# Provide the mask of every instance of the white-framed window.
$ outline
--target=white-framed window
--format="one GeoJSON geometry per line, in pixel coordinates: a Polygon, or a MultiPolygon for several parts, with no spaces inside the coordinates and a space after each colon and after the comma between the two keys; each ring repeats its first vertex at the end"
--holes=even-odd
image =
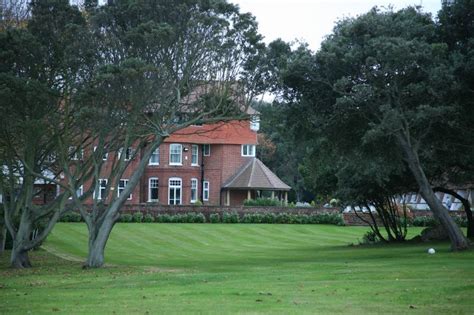
{"type": "Polygon", "coordinates": [[[181,178],[170,178],[169,181],[168,187],[169,205],[178,205],[182,204],[182,182],[181,178]]]}
{"type": "Polygon", "coordinates": [[[159,148],[156,148],[152,153],[149,160],[149,165],[159,165],[160,157],[160,153],[159,148]]]}
{"type": "MultiPolygon", "coordinates": [[[[117,190],[117,196],[120,196],[124,190],[125,188],[128,184],[129,180],[127,179],[120,179],[119,182],[117,190]]],[[[132,194],[130,194],[127,198],[127,200],[131,200],[132,198],[132,194]]]]}
{"type": "Polygon", "coordinates": [[[241,155],[247,157],[254,157],[255,155],[255,145],[247,144],[243,144],[241,148],[241,155]]]}
{"type": "MultiPolygon", "coordinates": [[[[108,152],[104,152],[102,158],[102,160],[107,161],[108,157],[108,152]]],[[[97,150],[97,146],[94,147],[94,152],[97,150]]]]}
{"type": "Polygon", "coordinates": [[[197,201],[198,191],[198,180],[196,178],[192,178],[191,181],[191,197],[190,201],[191,203],[195,203],[197,201]]]}
{"type": "Polygon", "coordinates": [[[155,202],[159,200],[159,179],[155,177],[150,177],[148,183],[148,201],[151,202],[155,202]]]}
{"type": "Polygon", "coordinates": [[[204,181],[203,184],[203,199],[204,201],[208,201],[209,200],[210,186],[209,181],[204,181]]]}
{"type": "Polygon", "coordinates": [[[182,145],[180,144],[170,144],[170,165],[182,165],[182,145]]]}
{"type": "Polygon", "coordinates": [[[192,145],[191,154],[192,152],[192,158],[191,165],[195,166],[199,165],[199,157],[198,159],[199,151],[199,146],[197,145],[192,145]]]}
{"type": "Polygon", "coordinates": [[[99,179],[98,182],[97,186],[94,192],[94,198],[96,198],[98,200],[102,200],[106,198],[106,192],[108,180],[106,179],[99,179]]]}
{"type": "MultiPolygon", "coordinates": [[[[132,152],[132,148],[128,147],[125,151],[124,161],[129,161],[131,159],[133,151],[132,152]]],[[[120,148],[118,152],[118,159],[120,159],[123,152],[124,152],[123,148],[120,148]]]]}
{"type": "Polygon", "coordinates": [[[84,151],[83,149],[79,149],[73,146],[70,146],[68,149],[69,155],[71,160],[81,160],[83,159],[84,151]]]}
{"type": "MultiPolygon", "coordinates": [[[[78,187],[75,193],[76,197],[78,198],[82,196],[83,194],[83,185],[82,185],[78,187]]],[[[71,199],[72,199],[72,195],[71,197],[68,198],[71,199]]]]}
{"type": "Polygon", "coordinates": [[[203,155],[206,156],[210,156],[211,149],[210,144],[204,144],[203,147],[203,155]]]}

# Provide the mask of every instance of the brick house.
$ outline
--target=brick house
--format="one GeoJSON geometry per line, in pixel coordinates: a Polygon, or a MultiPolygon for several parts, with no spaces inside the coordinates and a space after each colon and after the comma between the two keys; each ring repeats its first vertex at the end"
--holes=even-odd
{"type": "MultiPolygon", "coordinates": [[[[206,205],[241,205],[245,199],[258,197],[263,190],[272,191],[272,197],[287,200],[287,193],[291,188],[284,183],[255,157],[257,142],[258,120],[234,120],[219,123],[190,126],[168,136],[151,157],[139,184],[135,188],[125,204],[191,205],[199,201],[206,205]],[[228,185],[232,179],[235,183],[236,176],[244,173],[251,177],[262,179],[255,182],[247,182],[245,187],[228,185]],[[258,161],[257,166],[249,169],[249,165],[255,165],[254,161],[258,161]]],[[[119,153],[110,152],[104,155],[103,179],[99,179],[99,187],[94,194],[96,198],[101,199],[106,190],[107,179],[114,156],[119,153]]],[[[139,161],[140,153],[131,162],[118,186],[110,189],[119,193],[128,182],[128,178],[132,175],[139,161]]],[[[85,188],[89,188],[93,182],[85,182],[85,188]]],[[[89,205],[93,200],[89,198],[84,202],[89,205]]],[[[77,194],[82,194],[82,186],[77,194]]],[[[128,150],[123,154],[129,154],[128,150]]]]}

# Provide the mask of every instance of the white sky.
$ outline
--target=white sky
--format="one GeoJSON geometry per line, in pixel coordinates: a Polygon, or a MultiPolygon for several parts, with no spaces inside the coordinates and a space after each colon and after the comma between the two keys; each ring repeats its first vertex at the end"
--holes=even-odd
{"type": "Polygon", "coordinates": [[[422,5],[425,12],[430,12],[434,17],[441,8],[441,0],[292,0],[230,0],[228,1],[239,5],[242,12],[250,12],[255,16],[259,24],[259,31],[265,37],[264,41],[268,43],[278,38],[281,38],[286,41],[292,41],[296,39],[307,42],[312,50],[317,50],[321,42],[326,35],[330,34],[335,22],[339,19],[345,17],[354,17],[368,11],[374,6],[385,7],[393,5],[396,10],[411,5],[422,5]]]}

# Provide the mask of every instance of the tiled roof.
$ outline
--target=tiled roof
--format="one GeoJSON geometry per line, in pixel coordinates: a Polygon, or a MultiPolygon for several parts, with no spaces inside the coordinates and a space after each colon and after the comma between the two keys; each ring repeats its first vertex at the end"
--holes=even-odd
{"type": "Polygon", "coordinates": [[[291,187],[287,185],[281,180],[257,158],[253,158],[246,164],[233,176],[224,184],[223,188],[232,189],[247,189],[270,190],[282,190],[287,191],[291,189],[291,187]]]}
{"type": "Polygon", "coordinates": [[[221,122],[213,124],[206,124],[199,126],[192,125],[176,132],[166,138],[164,142],[173,143],[185,143],[208,144],[257,144],[257,132],[250,130],[250,122],[247,120],[240,121],[234,120],[233,121],[221,122]]]}

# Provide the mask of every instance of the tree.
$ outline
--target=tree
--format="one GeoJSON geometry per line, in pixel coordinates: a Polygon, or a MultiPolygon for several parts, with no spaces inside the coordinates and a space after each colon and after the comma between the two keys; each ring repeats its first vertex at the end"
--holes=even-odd
{"type": "Polygon", "coordinates": [[[442,9],[438,14],[437,32],[439,39],[448,44],[450,66],[453,70],[454,82],[445,100],[452,105],[455,109],[451,123],[442,129],[429,140],[433,142],[433,147],[439,149],[433,150],[429,171],[437,190],[451,195],[461,201],[465,210],[468,223],[467,234],[470,238],[474,237],[474,221],[469,200],[456,193],[456,187],[472,188],[472,179],[474,175],[474,166],[471,159],[474,154],[474,131],[472,127],[474,122],[474,57],[473,53],[474,45],[474,2],[469,0],[459,0],[451,3],[443,3],[442,9]]]}
{"type": "Polygon", "coordinates": [[[323,43],[321,48],[309,62],[296,64],[295,71],[288,71],[285,80],[290,97],[305,114],[302,124],[314,127],[305,130],[316,129],[319,134],[324,134],[338,153],[350,158],[357,152],[356,148],[377,143],[382,146],[372,154],[376,155],[385,148],[397,148],[391,159],[403,161],[417,184],[420,193],[449,235],[453,250],[463,250],[469,247],[462,233],[434,193],[425,169],[426,165],[425,153],[429,152],[431,144],[427,139],[443,126],[449,125],[450,116],[457,108],[444,100],[453,81],[453,69],[449,66],[447,46],[437,40],[436,26],[429,15],[421,13],[416,8],[409,8],[396,12],[389,10],[383,12],[375,8],[356,19],[344,19],[335,26],[333,33],[323,43]]]}
{"type": "MultiPolygon", "coordinates": [[[[85,268],[101,267],[104,262],[104,253],[107,241],[124,203],[139,181],[151,155],[166,137],[178,130],[195,123],[202,123],[246,117],[244,113],[247,102],[243,97],[252,91],[246,83],[252,75],[251,67],[248,63],[262,48],[254,19],[251,15],[239,13],[237,7],[222,1],[173,1],[171,6],[169,0],[158,1],[115,1],[100,7],[89,7],[90,19],[98,49],[98,70],[89,84],[79,91],[75,102],[83,109],[82,114],[94,120],[80,119],[87,122],[82,128],[87,131],[82,138],[76,138],[77,150],[85,150],[83,160],[71,169],[66,162],[63,168],[67,189],[74,191],[77,180],[86,174],[91,187],[82,197],[72,196],[75,207],[79,209],[89,229],[89,249],[85,268]],[[137,164],[121,194],[112,193],[132,162],[137,164]],[[83,205],[82,201],[102,188],[101,200],[96,192],[92,210],[83,205]],[[107,170],[101,156],[110,152],[113,156],[112,166],[107,170]],[[125,154],[117,154],[130,147],[134,149],[130,159],[125,159],[125,154]],[[107,181],[99,182],[106,175],[107,181]]],[[[66,159],[66,147],[61,154],[66,159]]]]}
{"type": "Polygon", "coordinates": [[[39,192],[35,183],[40,180],[47,185],[57,183],[56,158],[59,137],[71,133],[65,123],[69,118],[69,96],[84,79],[84,69],[88,66],[90,58],[85,27],[85,21],[77,8],[71,7],[66,0],[55,1],[35,1],[31,3],[32,10],[31,17],[24,24],[8,26],[0,32],[0,45],[2,49],[2,56],[0,66],[0,107],[3,113],[0,119],[0,153],[2,160],[2,171],[0,175],[0,192],[3,197],[4,222],[13,240],[11,256],[11,266],[18,268],[24,268],[32,266],[27,253],[41,243],[52,229],[64,209],[64,205],[68,197],[68,191],[63,192],[44,205],[36,205],[33,200],[39,192]],[[40,222],[45,222],[38,233],[32,233],[38,227],[40,222]]]}

